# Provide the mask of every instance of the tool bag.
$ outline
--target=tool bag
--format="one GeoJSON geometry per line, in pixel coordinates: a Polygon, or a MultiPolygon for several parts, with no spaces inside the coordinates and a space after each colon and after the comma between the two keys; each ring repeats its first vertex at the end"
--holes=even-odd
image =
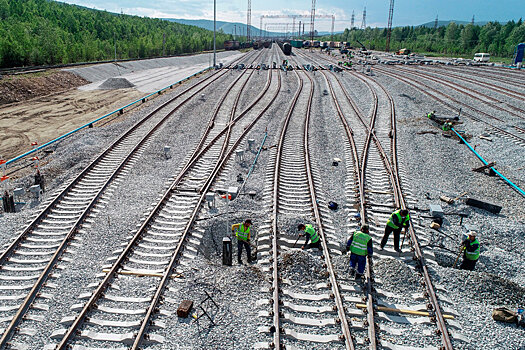
{"type": "Polygon", "coordinates": [[[517,313],[510,310],[510,309],[503,307],[499,308],[497,308],[493,310],[492,314],[492,318],[497,321],[499,321],[507,323],[517,323],[517,313]]]}

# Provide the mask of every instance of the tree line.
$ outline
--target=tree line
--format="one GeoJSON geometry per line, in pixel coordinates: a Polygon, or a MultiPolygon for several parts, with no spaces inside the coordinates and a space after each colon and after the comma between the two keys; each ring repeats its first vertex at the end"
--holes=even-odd
{"type": "MultiPolygon", "coordinates": [[[[116,46],[117,59],[156,57],[163,55],[174,55],[213,49],[213,32],[200,28],[159,19],[117,14],[46,0],[0,0],[0,68],[21,66],[50,65],[114,59],[116,46]]],[[[217,47],[222,49],[224,40],[231,40],[232,36],[219,32],[217,36],[217,47]]]]}
{"type": "MultiPolygon", "coordinates": [[[[430,52],[448,55],[467,55],[479,52],[487,52],[493,55],[503,57],[512,57],[517,44],[525,42],[525,24],[521,19],[517,21],[508,21],[505,25],[498,22],[489,22],[482,26],[470,24],[463,25],[452,22],[445,26],[435,28],[420,26],[393,27],[391,34],[390,49],[394,51],[403,48],[407,48],[417,52],[430,52]]],[[[336,41],[346,41],[359,48],[357,40],[366,45],[367,49],[380,50],[386,49],[387,28],[367,28],[362,30],[358,29],[351,30],[347,29],[342,33],[334,36],[336,41]]],[[[329,35],[322,40],[329,40],[329,35]]]]}

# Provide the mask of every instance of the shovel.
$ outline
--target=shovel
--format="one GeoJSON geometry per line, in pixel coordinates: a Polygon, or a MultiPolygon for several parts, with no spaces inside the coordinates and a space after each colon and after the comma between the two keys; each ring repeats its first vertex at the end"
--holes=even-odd
{"type": "Polygon", "coordinates": [[[461,245],[460,250],[454,263],[452,267],[453,268],[455,267],[463,250],[464,250],[464,247],[462,246],[461,245]]]}
{"type": "Polygon", "coordinates": [[[298,241],[302,236],[303,235],[299,235],[297,239],[294,243],[293,247],[291,248],[295,248],[296,244],[298,241]]]}

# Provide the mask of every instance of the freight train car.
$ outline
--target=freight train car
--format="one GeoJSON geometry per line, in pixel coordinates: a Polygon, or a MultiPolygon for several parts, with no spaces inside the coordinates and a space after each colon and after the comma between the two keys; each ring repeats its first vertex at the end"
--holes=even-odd
{"type": "Polygon", "coordinates": [[[286,43],[283,43],[281,48],[282,48],[284,54],[286,55],[290,55],[292,51],[292,47],[290,43],[284,42],[286,43]]]}
{"type": "Polygon", "coordinates": [[[302,48],[303,46],[303,41],[301,40],[291,40],[290,44],[291,44],[292,47],[298,48],[302,48]]]}
{"type": "Polygon", "coordinates": [[[240,47],[240,45],[239,41],[229,40],[224,42],[224,49],[227,50],[238,50],[240,47]]]}

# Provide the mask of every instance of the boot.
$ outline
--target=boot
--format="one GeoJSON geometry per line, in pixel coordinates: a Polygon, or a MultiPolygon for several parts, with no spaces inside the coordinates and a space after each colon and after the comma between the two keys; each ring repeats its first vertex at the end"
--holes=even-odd
{"type": "Polygon", "coordinates": [[[350,268],[350,272],[349,270],[350,274],[350,277],[354,277],[356,272],[355,269],[356,268],[350,268]]]}
{"type": "Polygon", "coordinates": [[[361,282],[363,275],[358,273],[356,273],[355,278],[355,280],[361,282]]]}

